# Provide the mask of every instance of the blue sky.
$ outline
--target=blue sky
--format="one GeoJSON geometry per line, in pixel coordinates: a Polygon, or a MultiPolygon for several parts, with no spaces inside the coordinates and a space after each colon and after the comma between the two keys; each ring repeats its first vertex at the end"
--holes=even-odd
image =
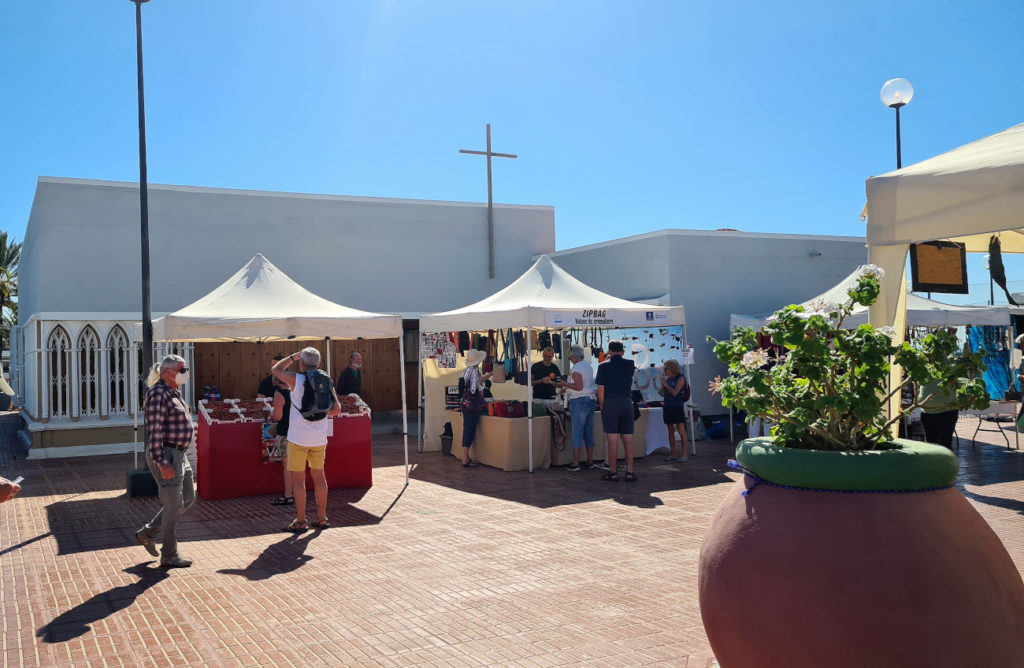
{"type": "MultiPolygon", "coordinates": [[[[484,159],[458,154],[460,148],[483,149],[485,124],[491,122],[495,151],[519,154],[518,160],[495,160],[495,201],[554,205],[558,249],[666,228],[861,235],[865,178],[895,168],[894,117],[877,96],[884,81],[905,76],[915,87],[915,98],[902,112],[905,166],[1023,121],[1024,2],[749,2],[482,0],[388,1],[153,0],[143,7],[150,182],[367,196],[486,201],[484,159]]],[[[34,0],[0,2],[0,75],[6,102],[0,106],[0,228],[22,239],[38,175],[136,181],[138,177],[134,5],[126,0],[34,0]]],[[[984,282],[979,259],[972,259],[970,281],[984,282]]],[[[1010,279],[1024,275],[1011,260],[1010,279]]]]}

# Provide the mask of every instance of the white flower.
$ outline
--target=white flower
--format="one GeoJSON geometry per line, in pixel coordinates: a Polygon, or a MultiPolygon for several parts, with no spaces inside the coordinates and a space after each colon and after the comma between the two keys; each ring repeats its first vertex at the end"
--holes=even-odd
{"type": "Polygon", "coordinates": [[[884,326],[876,328],[876,333],[882,334],[891,339],[895,336],[895,329],[890,326],[884,326]]]}
{"type": "Polygon", "coordinates": [[[750,351],[744,354],[741,362],[744,367],[749,369],[750,368],[760,367],[768,363],[768,357],[766,351],[759,349],[758,350],[750,351]]]}
{"type": "Polygon", "coordinates": [[[708,382],[708,391],[714,394],[720,393],[723,382],[721,376],[716,376],[714,379],[708,382]]]}
{"type": "Polygon", "coordinates": [[[817,298],[808,305],[808,309],[810,313],[826,314],[837,313],[841,310],[841,306],[833,302],[828,302],[821,298],[817,298]]]}
{"type": "Polygon", "coordinates": [[[858,267],[858,276],[873,275],[880,280],[884,275],[884,270],[876,265],[872,264],[868,264],[858,267]]]}

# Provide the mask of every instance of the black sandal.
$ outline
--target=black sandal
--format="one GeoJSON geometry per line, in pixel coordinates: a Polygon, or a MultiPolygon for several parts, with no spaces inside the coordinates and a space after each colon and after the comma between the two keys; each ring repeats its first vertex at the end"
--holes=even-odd
{"type": "Polygon", "coordinates": [[[472,460],[470,460],[462,464],[463,467],[478,467],[479,463],[472,460]]]}
{"type": "Polygon", "coordinates": [[[288,497],[282,496],[273,500],[272,503],[273,506],[285,506],[294,505],[294,497],[288,497]]]}
{"type": "Polygon", "coordinates": [[[308,530],[308,524],[306,520],[295,519],[288,525],[282,529],[282,531],[294,533],[302,533],[308,530]]]}
{"type": "Polygon", "coordinates": [[[637,481],[638,477],[635,472],[627,471],[624,476],[624,480],[627,482],[633,482],[637,481]]]}
{"type": "Polygon", "coordinates": [[[615,472],[609,472],[602,475],[600,479],[607,481],[618,481],[618,474],[615,472]]]}

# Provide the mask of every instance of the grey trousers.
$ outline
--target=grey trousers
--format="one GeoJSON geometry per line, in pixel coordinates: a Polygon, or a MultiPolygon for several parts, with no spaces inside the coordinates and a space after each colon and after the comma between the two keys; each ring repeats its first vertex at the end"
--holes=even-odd
{"type": "Polygon", "coordinates": [[[157,465],[147,453],[146,460],[150,470],[157,483],[162,507],[148,524],[143,527],[142,533],[155,540],[162,531],[161,561],[169,560],[178,555],[176,532],[176,526],[180,517],[191,508],[195,501],[194,476],[185,451],[170,449],[172,466],[175,473],[173,478],[164,481],[157,465]]]}

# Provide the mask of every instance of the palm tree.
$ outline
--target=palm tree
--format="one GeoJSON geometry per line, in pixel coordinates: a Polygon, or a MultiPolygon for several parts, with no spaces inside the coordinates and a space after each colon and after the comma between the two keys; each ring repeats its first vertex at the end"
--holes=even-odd
{"type": "Polygon", "coordinates": [[[0,343],[6,342],[10,342],[10,333],[13,327],[18,326],[18,302],[12,300],[3,310],[0,320],[0,343]]]}
{"type": "Polygon", "coordinates": [[[23,245],[23,242],[8,241],[8,233],[5,231],[0,231],[0,266],[8,271],[16,283],[17,270],[23,245]]]}
{"type": "MultiPolygon", "coordinates": [[[[7,321],[3,314],[4,308],[11,304],[11,297],[17,295],[17,271],[23,242],[16,242],[9,240],[7,231],[0,231],[0,321],[7,321]]],[[[6,322],[2,322],[3,328],[1,345],[5,347],[8,342],[10,329],[6,322]]],[[[14,325],[17,321],[17,312],[16,307],[12,309],[12,319],[14,325]]]]}

